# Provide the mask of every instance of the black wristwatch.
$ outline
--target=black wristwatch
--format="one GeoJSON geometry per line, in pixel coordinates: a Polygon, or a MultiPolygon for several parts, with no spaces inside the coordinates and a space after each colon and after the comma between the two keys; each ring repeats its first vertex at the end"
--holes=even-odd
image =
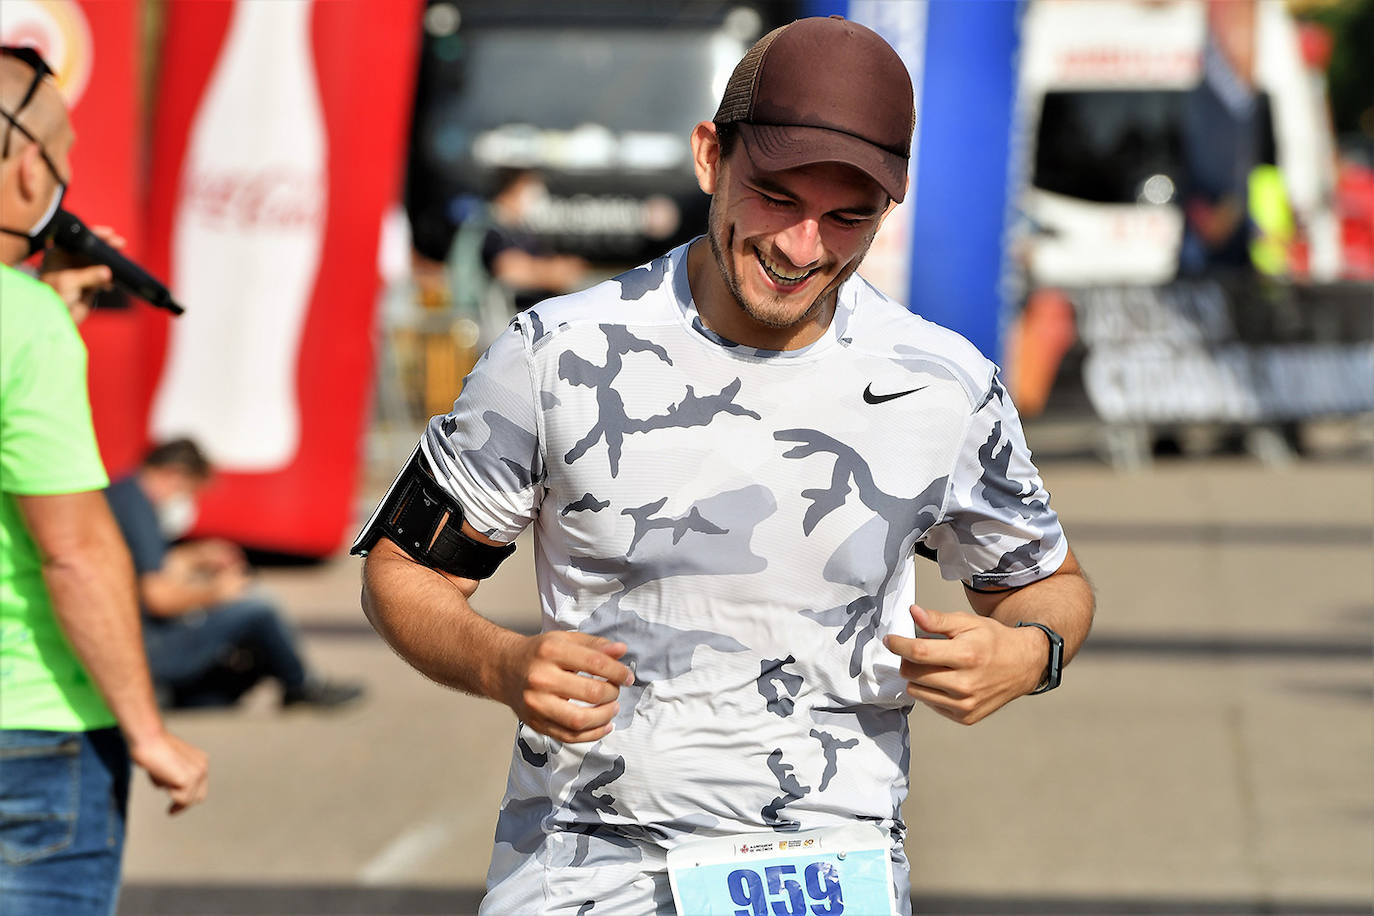
{"type": "Polygon", "coordinates": [[[1061,636],[1049,627],[1040,623],[1023,621],[1018,623],[1016,627],[1024,627],[1028,626],[1037,627],[1045,633],[1049,640],[1049,651],[1048,662],[1045,673],[1040,683],[1029,695],[1035,695],[1047,692],[1059,686],[1062,678],[1063,652],[1063,640],[1061,636]]]}

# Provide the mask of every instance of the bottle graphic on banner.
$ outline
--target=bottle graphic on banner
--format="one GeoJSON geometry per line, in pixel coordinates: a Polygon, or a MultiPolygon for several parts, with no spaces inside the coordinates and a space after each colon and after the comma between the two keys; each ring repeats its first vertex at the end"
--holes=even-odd
{"type": "Polygon", "coordinates": [[[296,374],[300,343],[319,265],[327,208],[327,142],[310,36],[311,2],[266,3],[241,0],[235,4],[224,47],[192,125],[173,223],[171,282],[188,311],[171,325],[167,360],[151,412],[151,431],[155,439],[186,435],[196,439],[220,469],[232,472],[271,472],[291,463],[301,439],[296,374]]]}

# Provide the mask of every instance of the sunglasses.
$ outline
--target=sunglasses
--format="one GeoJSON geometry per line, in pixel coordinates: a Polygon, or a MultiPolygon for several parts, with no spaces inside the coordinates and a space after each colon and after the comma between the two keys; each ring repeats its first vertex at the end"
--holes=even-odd
{"type": "Polygon", "coordinates": [[[36,137],[19,123],[17,118],[31,101],[43,79],[56,74],[35,48],[27,46],[0,46],[0,57],[14,58],[28,65],[35,74],[14,112],[0,111],[8,122],[0,148],[0,160],[8,157],[11,132],[16,129],[33,142],[39,143],[36,137]]]}

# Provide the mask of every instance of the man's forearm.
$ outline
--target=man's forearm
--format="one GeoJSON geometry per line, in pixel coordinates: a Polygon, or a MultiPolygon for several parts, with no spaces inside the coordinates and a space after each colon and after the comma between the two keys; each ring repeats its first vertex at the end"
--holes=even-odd
{"type": "MultiPolygon", "coordinates": [[[[131,744],[154,739],[165,731],[156,703],[142,643],[131,560],[101,492],[50,497],[23,497],[20,505],[41,501],[92,499],[80,502],[80,525],[54,540],[52,526],[38,525],[48,537],[47,545],[37,538],[44,557],[43,573],[59,626],[85,670],[99,690],[131,744]]],[[[38,512],[45,513],[44,502],[40,502],[38,512]]],[[[32,514],[26,510],[26,521],[32,521],[32,514]]]]}
{"type": "Polygon", "coordinates": [[[1087,639],[1095,611],[1095,601],[1091,585],[1071,551],[1058,571],[1047,578],[1004,594],[981,595],[969,591],[970,601],[977,612],[1012,627],[1023,621],[1041,623],[1056,631],[1064,639],[1064,663],[1068,662],[1087,639]]]}
{"type": "Polygon", "coordinates": [[[366,616],[380,635],[406,662],[437,683],[466,692],[501,700],[502,659],[510,647],[522,639],[521,635],[495,624],[473,611],[467,600],[478,585],[474,580],[450,579],[410,559],[385,540],[372,551],[364,566],[362,604],[366,616]]]}
{"type": "MultiPolygon", "coordinates": [[[[564,743],[595,742],[609,733],[620,708],[617,702],[621,687],[634,684],[633,671],[621,661],[629,647],[624,643],[581,632],[555,629],[527,637],[496,625],[474,612],[467,601],[479,584],[475,580],[453,577],[417,564],[390,542],[382,539],[370,553],[365,566],[362,602],[366,615],[383,638],[414,668],[440,684],[493,699],[509,707],[527,727],[564,743]]],[[[469,537],[481,537],[465,529],[469,537]]]]}
{"type": "Polygon", "coordinates": [[[157,572],[144,573],[139,579],[139,593],[143,604],[149,614],[158,617],[176,617],[205,607],[215,602],[219,596],[212,581],[207,580],[193,581],[184,581],[169,570],[165,569],[157,572]]]}

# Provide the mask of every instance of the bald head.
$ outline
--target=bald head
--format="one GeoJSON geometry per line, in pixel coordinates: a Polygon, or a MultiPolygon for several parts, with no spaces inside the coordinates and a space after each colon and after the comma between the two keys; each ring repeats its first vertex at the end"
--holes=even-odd
{"type": "MultiPolygon", "coordinates": [[[[65,103],[54,81],[50,78],[43,78],[23,111],[17,111],[34,79],[34,70],[26,63],[11,56],[0,56],[0,108],[16,118],[20,124],[44,145],[60,140],[70,130],[65,103]]],[[[11,132],[9,152],[11,156],[29,140],[16,130],[11,132]]],[[[6,120],[0,127],[0,136],[9,125],[6,120]]]]}
{"type": "Polygon", "coordinates": [[[26,62],[11,55],[0,55],[0,109],[20,125],[16,128],[7,117],[0,117],[0,137],[4,137],[3,146],[4,157],[0,164],[0,262],[13,266],[29,256],[41,235],[41,227],[48,224],[61,198],[62,186],[70,177],[69,154],[74,138],[64,101],[54,81],[48,77],[40,79],[26,105],[24,99],[34,82],[35,72],[26,62]]]}

